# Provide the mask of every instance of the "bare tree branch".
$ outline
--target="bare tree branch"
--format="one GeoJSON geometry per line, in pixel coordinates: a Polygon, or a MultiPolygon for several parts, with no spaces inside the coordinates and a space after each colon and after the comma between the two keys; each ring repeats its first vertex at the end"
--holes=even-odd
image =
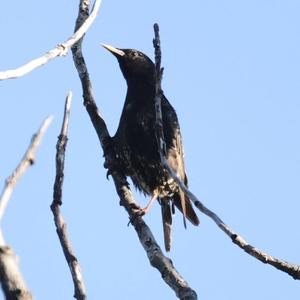
{"type": "MultiPolygon", "coordinates": [[[[11,247],[7,246],[5,243],[1,228],[0,229],[0,278],[2,289],[7,300],[32,300],[33,296],[29,291],[23,278],[18,266],[18,260],[11,247]]],[[[13,189],[17,182],[30,165],[34,164],[35,156],[35,152],[40,143],[43,136],[44,136],[45,132],[52,121],[53,117],[51,116],[45,119],[37,133],[32,137],[30,145],[21,161],[15,170],[7,179],[0,199],[0,221],[3,216],[10,197],[12,193],[13,189]]]]}
{"type": "Polygon", "coordinates": [[[56,230],[58,236],[67,262],[72,276],[74,287],[74,298],[81,300],[86,300],[86,293],[82,275],[79,263],[72,250],[71,243],[68,237],[67,232],[66,224],[60,211],[60,207],[62,204],[62,191],[64,176],[64,169],[65,153],[67,141],[68,126],[69,122],[72,93],[69,92],[66,99],[64,114],[64,117],[62,125],[61,132],[58,138],[57,146],[56,161],[56,176],[54,186],[53,203],[52,201],[51,208],[53,214],[56,230]]]}
{"type": "MultiPolygon", "coordinates": [[[[114,181],[115,187],[120,199],[120,204],[125,207],[141,242],[146,252],[151,265],[161,273],[163,279],[175,292],[178,298],[185,300],[197,299],[196,293],[189,287],[187,283],[174,267],[170,259],[164,256],[159,246],[155,240],[149,228],[140,216],[136,216],[139,206],[133,197],[128,185],[127,179],[113,167],[116,158],[110,143],[111,139],[105,122],[98,109],[93,96],[92,87],[88,72],[82,52],[81,46],[82,40],[81,40],[72,47],[73,56],[74,62],[76,67],[82,84],[84,103],[93,125],[96,131],[105,156],[105,165],[108,169],[114,181]]],[[[89,1],[80,0],[80,6],[79,13],[76,24],[77,28],[87,18],[89,1]]]]}
{"type": "Polygon", "coordinates": [[[155,123],[156,137],[160,151],[159,150],[160,155],[166,156],[166,146],[164,137],[163,126],[161,106],[161,102],[162,92],[161,84],[163,72],[163,68],[161,68],[161,49],[160,44],[159,29],[158,24],[154,23],[154,29],[155,37],[153,40],[153,44],[155,51],[155,96],[154,100],[155,108],[155,112],[156,118],[155,123]]]}
{"type": "Polygon", "coordinates": [[[2,194],[0,197],[0,222],[2,218],[7,205],[13,190],[13,189],[17,182],[30,165],[34,164],[35,156],[35,152],[41,141],[48,127],[51,123],[54,117],[50,116],[45,119],[40,128],[38,132],[32,137],[30,145],[19,164],[10,176],[6,180],[5,185],[3,189],[2,194]]]}
{"type": "Polygon", "coordinates": [[[159,37],[159,28],[157,24],[154,25],[155,38],[153,42],[155,49],[156,73],[157,82],[156,83],[156,98],[155,96],[156,117],[158,130],[156,130],[157,140],[159,141],[160,149],[160,156],[162,164],[169,174],[178,184],[181,189],[192,201],[200,211],[212,219],[223,232],[231,238],[232,242],[249,254],[264,263],[271,265],[280,270],[288,274],[294,278],[300,280],[300,266],[295,264],[290,263],[274,258],[266,253],[252,246],[239,235],[231,229],[228,225],[223,222],[219,216],[210,210],[201,202],[198,199],[185,185],[172,169],[169,165],[164,155],[165,151],[163,132],[161,128],[162,124],[161,103],[161,82],[162,69],[160,68],[161,60],[161,53],[159,37]]]}
{"type": "Polygon", "coordinates": [[[168,164],[165,158],[163,158],[163,165],[178,184],[182,190],[193,202],[198,209],[203,213],[212,219],[223,232],[228,236],[229,236],[233,243],[237,245],[247,253],[264,263],[271,265],[276,268],[290,275],[295,279],[300,280],[300,266],[295,264],[291,263],[275,258],[255,247],[249,244],[243,237],[238,234],[233,230],[225,223],[222,220],[217,214],[213,212],[209,209],[191,192],[188,189],[180,179],[173,171],[168,164]]]}
{"type": "Polygon", "coordinates": [[[64,42],[59,44],[53,49],[49,51],[42,56],[29,62],[22,66],[18,68],[13,70],[1,71],[0,74],[0,80],[12,79],[20,77],[47,63],[51,60],[59,56],[66,55],[69,48],[73,46],[78,40],[82,38],[96,18],[101,4],[101,0],[95,0],[95,2],[91,14],[74,34],[64,42]]]}
{"type": "Polygon", "coordinates": [[[4,246],[0,246],[0,278],[2,289],[7,300],[32,300],[33,298],[32,294],[28,290],[25,282],[18,267],[17,258],[12,249],[8,246],[2,245],[4,246]]]}

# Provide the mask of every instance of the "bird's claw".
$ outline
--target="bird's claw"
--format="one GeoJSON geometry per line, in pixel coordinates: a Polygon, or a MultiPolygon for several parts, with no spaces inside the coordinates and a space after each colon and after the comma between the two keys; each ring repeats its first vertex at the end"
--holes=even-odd
{"type": "Polygon", "coordinates": [[[109,176],[112,175],[112,172],[108,169],[106,173],[106,179],[109,180],[109,176]]]}
{"type": "Polygon", "coordinates": [[[146,213],[146,212],[145,208],[138,208],[130,218],[129,222],[128,222],[127,226],[129,226],[129,225],[134,223],[138,217],[141,217],[145,215],[146,213]]]}
{"type": "Polygon", "coordinates": [[[140,217],[145,215],[146,213],[146,209],[144,208],[142,208],[138,210],[137,213],[140,217]]]}

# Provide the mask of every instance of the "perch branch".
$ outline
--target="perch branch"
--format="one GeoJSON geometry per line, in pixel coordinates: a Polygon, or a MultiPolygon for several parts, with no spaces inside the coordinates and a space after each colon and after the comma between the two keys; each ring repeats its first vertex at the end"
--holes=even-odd
{"type": "Polygon", "coordinates": [[[0,197],[0,222],[3,216],[9,200],[13,190],[17,182],[21,177],[30,165],[33,165],[35,160],[35,154],[36,150],[40,143],[48,127],[51,123],[54,117],[50,116],[45,119],[37,133],[32,137],[31,142],[27,150],[19,164],[13,172],[6,180],[4,188],[1,196],[0,197]]]}
{"type": "MultiPolygon", "coordinates": [[[[185,185],[169,165],[163,153],[165,153],[164,140],[162,129],[156,132],[157,138],[160,142],[160,157],[163,165],[170,175],[178,184],[181,189],[189,198],[200,211],[212,219],[223,232],[228,236],[229,236],[233,243],[237,245],[247,253],[262,262],[270,265],[288,274],[294,278],[300,280],[300,266],[295,264],[290,263],[274,258],[266,253],[251,245],[241,236],[232,230],[228,225],[223,222],[219,216],[210,210],[201,202],[198,199],[185,185]]],[[[155,38],[154,43],[156,62],[156,66],[157,80],[161,80],[161,76],[159,76],[160,68],[161,54],[159,36],[159,29],[157,24],[154,25],[155,38]]],[[[160,99],[156,107],[156,117],[158,120],[158,124],[162,124],[161,103],[160,99]]],[[[155,85],[157,86],[156,93],[156,99],[161,97],[161,84],[160,82],[155,85]]]]}
{"type": "Polygon", "coordinates": [[[79,263],[72,250],[71,243],[68,237],[67,232],[67,227],[62,215],[60,211],[60,207],[62,204],[62,191],[64,176],[64,171],[65,153],[67,141],[68,128],[70,113],[72,93],[69,92],[66,99],[64,112],[64,116],[61,130],[56,147],[57,148],[56,157],[56,174],[54,186],[53,201],[51,205],[51,209],[54,217],[54,222],[56,227],[56,231],[60,241],[62,249],[69,267],[71,273],[74,286],[74,298],[81,300],[86,300],[86,293],[82,275],[81,272],[79,263]]]}
{"type": "Polygon", "coordinates": [[[13,70],[1,71],[0,74],[0,80],[12,79],[20,77],[45,64],[56,57],[66,55],[69,48],[73,46],[78,40],[82,38],[96,18],[101,4],[101,0],[95,0],[95,2],[91,14],[74,34],[64,42],[59,44],[53,49],[49,51],[42,56],[33,60],[18,68],[13,70]]]}
{"type": "MultiPolygon", "coordinates": [[[[1,228],[0,229],[0,278],[2,289],[6,298],[6,299],[23,300],[32,300],[33,296],[28,289],[22,275],[18,265],[18,260],[11,247],[7,246],[4,240],[1,228]]],[[[21,161],[15,170],[8,178],[6,181],[3,192],[0,198],[0,219],[2,218],[14,187],[27,168],[34,163],[36,150],[40,143],[42,138],[44,135],[53,118],[51,116],[45,119],[37,133],[32,137],[30,145],[21,161]]]]}
{"type": "MultiPolygon", "coordinates": [[[[120,203],[127,211],[141,243],[145,250],[151,265],[161,273],[163,279],[174,291],[179,299],[185,300],[189,300],[197,299],[196,293],[189,287],[187,282],[182,277],[174,267],[170,259],[164,256],[159,246],[155,240],[149,228],[141,217],[137,216],[137,212],[139,207],[132,195],[125,177],[111,167],[116,158],[110,143],[111,139],[106,124],[99,111],[95,102],[92,91],[92,86],[82,52],[81,45],[82,39],[72,47],[74,63],[78,72],[82,84],[84,104],[89,115],[92,123],[95,129],[104,152],[105,160],[105,165],[109,170],[114,182],[116,190],[120,199],[120,203]]],[[[75,28],[88,17],[88,8],[89,2],[81,0],[79,13],[75,28]]]]}

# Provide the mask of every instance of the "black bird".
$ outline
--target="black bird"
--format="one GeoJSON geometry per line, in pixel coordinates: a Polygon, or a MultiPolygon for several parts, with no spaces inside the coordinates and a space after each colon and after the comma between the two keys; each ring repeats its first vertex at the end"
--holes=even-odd
{"type": "MultiPolygon", "coordinates": [[[[140,210],[143,214],[147,212],[155,199],[157,199],[161,205],[165,247],[166,251],[169,251],[171,246],[171,235],[172,213],[174,213],[174,205],[183,213],[185,225],[185,217],[195,225],[199,225],[199,220],[192,206],[189,198],[181,191],[176,183],[168,174],[161,165],[158,147],[154,129],[155,119],[154,96],[155,98],[155,65],[146,55],[139,51],[131,49],[120,49],[104,44],[102,46],[111,52],[117,59],[128,86],[126,98],[117,131],[113,139],[114,148],[116,153],[120,160],[121,168],[126,176],[130,176],[135,186],[145,194],[151,195],[151,199],[146,207],[140,210]]],[[[176,113],[174,109],[163,94],[161,104],[162,112],[164,137],[166,142],[167,160],[170,166],[183,181],[187,186],[187,177],[185,173],[183,154],[182,141],[179,124],[176,113]]]]}

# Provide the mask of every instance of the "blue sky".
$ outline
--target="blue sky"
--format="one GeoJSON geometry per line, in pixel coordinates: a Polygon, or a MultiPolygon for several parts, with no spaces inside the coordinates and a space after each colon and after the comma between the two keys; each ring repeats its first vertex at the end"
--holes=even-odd
{"type": "MultiPolygon", "coordinates": [[[[102,42],[122,48],[136,48],[153,57],[153,23],[159,22],[163,54],[162,64],[165,68],[163,83],[164,92],[176,109],[180,120],[184,142],[186,167],[191,190],[212,210],[253,245],[278,258],[300,264],[299,204],[300,190],[300,114],[299,1],[254,0],[250,1],[188,1],[185,5],[172,1],[103,1],[98,18],[86,35],[83,47],[93,86],[96,100],[112,134],[116,131],[126,91],[126,85],[115,58],[99,46],[102,42]]],[[[1,103],[0,134],[2,141],[0,160],[0,183],[4,181],[22,157],[32,135],[46,116],[53,113],[55,119],[38,150],[36,163],[25,175],[17,185],[2,222],[4,236],[20,258],[21,270],[36,299],[71,299],[73,292],[71,278],[56,235],[49,206],[52,200],[52,190],[55,172],[54,167],[55,147],[61,124],[64,101],[68,90],[74,91],[65,170],[65,180],[62,210],[67,223],[74,250],[81,264],[89,299],[175,299],[174,294],[161,279],[159,273],[151,267],[133,229],[127,226],[128,218],[117,197],[112,182],[105,179],[102,154],[96,135],[82,104],[80,83],[70,55],[59,58],[19,79],[1,82],[1,103]]],[[[240,250],[205,216],[199,213],[201,224],[198,229],[190,226],[184,231],[181,215],[176,215],[173,229],[173,248],[168,255],[182,275],[197,292],[199,299],[245,299],[295,299],[300,291],[299,284],[287,275],[259,262],[240,250]]],[[[47,52],[72,34],[78,7],[77,1],[47,1],[42,4],[35,0],[23,2],[6,1],[1,4],[0,21],[2,40],[0,70],[12,69],[47,52]]],[[[145,219],[155,235],[158,242],[163,245],[160,210],[157,202],[145,219]]],[[[148,200],[136,192],[137,199],[143,207],[148,200]]]]}

